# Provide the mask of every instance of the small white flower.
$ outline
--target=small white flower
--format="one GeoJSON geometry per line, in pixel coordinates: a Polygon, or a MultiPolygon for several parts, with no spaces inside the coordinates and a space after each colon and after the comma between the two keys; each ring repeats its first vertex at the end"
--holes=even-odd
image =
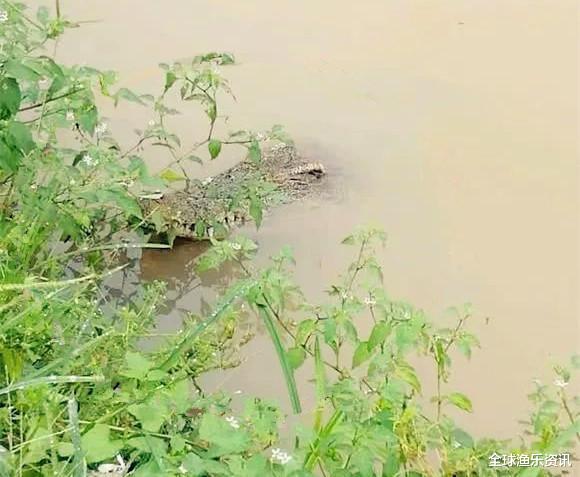
{"type": "Polygon", "coordinates": [[[73,186],[77,183],[76,182],[74,179],[71,179],[69,182],[70,185],[73,186]]]}
{"type": "Polygon", "coordinates": [[[3,23],[7,21],[8,19],[8,12],[3,10],[1,11],[0,12],[0,22],[3,23]]]}
{"type": "Polygon", "coordinates": [[[68,121],[73,121],[75,120],[75,116],[73,111],[67,111],[65,118],[68,121]]]}
{"type": "Polygon", "coordinates": [[[156,121],[152,119],[152,121],[151,119],[148,123],[148,124],[151,128],[152,127],[156,125],[156,121]]]}
{"type": "Polygon", "coordinates": [[[376,305],[376,300],[375,300],[371,297],[367,297],[364,299],[364,303],[369,306],[373,306],[376,305]]]}
{"type": "Polygon", "coordinates": [[[101,136],[102,135],[107,131],[108,127],[106,123],[102,123],[101,121],[95,128],[95,133],[97,136],[101,136]]]}
{"type": "Polygon", "coordinates": [[[33,190],[36,190],[37,189],[37,185],[35,184],[31,184],[30,188],[33,190]]]}
{"type": "Polygon", "coordinates": [[[121,473],[125,473],[128,467],[121,456],[117,455],[116,459],[117,459],[118,464],[103,464],[99,465],[98,470],[99,474],[106,474],[117,475],[121,473]]]}
{"type": "Polygon", "coordinates": [[[277,461],[279,463],[283,465],[287,464],[292,458],[289,454],[282,450],[278,448],[273,448],[271,452],[272,452],[271,461],[273,462],[277,461]]]}
{"type": "Polygon", "coordinates": [[[564,381],[565,380],[557,379],[554,381],[554,385],[563,389],[564,388],[567,386],[568,386],[569,383],[564,381]]]}
{"type": "Polygon", "coordinates": [[[241,244],[237,243],[233,242],[235,243],[231,243],[231,248],[235,251],[240,251],[242,247],[241,244]]]}
{"type": "Polygon", "coordinates": [[[241,390],[237,390],[233,393],[236,395],[238,395],[242,394],[242,391],[241,390]]]}
{"type": "Polygon", "coordinates": [[[88,154],[85,154],[82,160],[85,165],[89,167],[90,167],[96,164],[97,162],[93,157],[88,154]]]}
{"type": "Polygon", "coordinates": [[[232,416],[228,416],[227,418],[226,416],[226,421],[231,427],[235,429],[239,429],[240,427],[239,421],[234,417],[232,416]]]}

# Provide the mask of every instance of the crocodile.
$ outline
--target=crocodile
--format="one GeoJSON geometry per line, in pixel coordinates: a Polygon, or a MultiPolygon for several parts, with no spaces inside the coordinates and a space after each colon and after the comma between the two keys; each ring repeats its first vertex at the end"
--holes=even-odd
{"type": "Polygon", "coordinates": [[[326,173],[324,166],[318,162],[310,162],[300,155],[292,144],[278,144],[262,152],[260,160],[254,161],[248,158],[216,176],[189,182],[185,189],[142,200],[144,213],[154,225],[157,235],[164,235],[170,242],[176,237],[193,240],[206,240],[213,237],[220,238],[226,235],[234,225],[240,225],[251,219],[255,220],[260,212],[255,210],[255,201],[260,201],[263,207],[268,208],[275,205],[304,198],[319,188],[326,173]]]}

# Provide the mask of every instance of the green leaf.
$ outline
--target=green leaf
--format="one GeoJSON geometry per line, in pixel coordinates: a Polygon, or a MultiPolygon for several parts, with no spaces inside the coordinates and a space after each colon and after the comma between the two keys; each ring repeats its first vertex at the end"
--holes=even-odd
{"type": "Polygon", "coordinates": [[[36,15],[37,20],[42,24],[45,25],[49,22],[50,17],[50,13],[48,8],[46,6],[42,6],[38,8],[36,15]]]}
{"type": "Polygon", "coordinates": [[[130,216],[134,216],[138,218],[142,218],[142,210],[137,200],[130,196],[125,190],[118,188],[108,188],[110,189],[99,190],[97,193],[97,197],[104,202],[113,202],[126,214],[130,216]]]}
{"type": "Polygon", "coordinates": [[[235,58],[233,54],[229,53],[222,53],[221,55],[221,59],[220,64],[223,65],[227,65],[234,64],[235,62],[235,58]]]}
{"type": "Polygon", "coordinates": [[[188,453],[184,458],[181,465],[186,471],[193,475],[202,475],[204,472],[203,460],[198,455],[193,453],[188,453]]]}
{"type": "Polygon", "coordinates": [[[187,444],[186,440],[182,437],[179,435],[174,435],[171,437],[170,444],[171,450],[177,453],[181,453],[185,448],[187,444]]]}
{"type": "Polygon", "coordinates": [[[395,449],[389,450],[387,458],[383,466],[382,475],[384,477],[391,477],[396,475],[399,470],[401,464],[399,454],[395,449]]]}
{"type": "Polygon", "coordinates": [[[165,80],[164,93],[165,93],[173,86],[177,79],[177,77],[173,71],[167,71],[166,73],[165,80]]]}
{"type": "Polygon", "coordinates": [[[9,172],[16,172],[20,164],[22,158],[22,154],[18,150],[13,147],[8,145],[4,140],[0,140],[0,169],[9,172]]]}
{"type": "Polygon", "coordinates": [[[104,424],[98,424],[82,436],[82,448],[86,450],[86,459],[87,463],[95,463],[110,459],[117,455],[123,446],[123,442],[120,440],[112,440],[110,434],[110,430],[108,426],[104,424]]]}
{"type": "Polygon", "coordinates": [[[76,111],[76,117],[80,127],[91,135],[93,135],[98,119],[98,110],[94,104],[91,104],[81,109],[76,111]]]}
{"type": "Polygon", "coordinates": [[[407,363],[403,362],[398,362],[394,374],[401,379],[410,385],[417,393],[421,393],[421,385],[419,380],[413,367],[407,363]]]}
{"type": "Polygon", "coordinates": [[[246,450],[249,444],[249,440],[246,432],[242,429],[234,429],[223,417],[219,417],[209,413],[204,413],[199,430],[199,438],[217,447],[211,453],[216,456],[234,453],[240,453],[246,450]]]}
{"type": "Polygon", "coordinates": [[[287,352],[287,357],[290,367],[294,370],[300,367],[304,363],[306,356],[305,350],[301,347],[292,347],[287,352]]]}
{"type": "Polygon", "coordinates": [[[49,449],[50,443],[48,438],[50,434],[46,428],[41,426],[36,429],[36,430],[29,440],[30,442],[24,449],[24,463],[34,463],[38,462],[44,458],[48,449],[49,449]]]}
{"type": "Polygon", "coordinates": [[[4,69],[7,76],[14,78],[18,80],[23,80],[35,82],[42,76],[33,69],[23,64],[22,62],[9,59],[4,65],[4,69]]]}
{"type": "Polygon", "coordinates": [[[7,142],[9,143],[25,154],[29,153],[35,146],[34,140],[33,140],[30,129],[24,124],[16,121],[13,121],[9,123],[7,130],[9,137],[6,138],[7,142]]]}
{"type": "Polygon", "coordinates": [[[157,477],[167,475],[162,468],[160,468],[159,464],[156,459],[152,457],[147,462],[139,466],[129,474],[133,477],[157,477]]]}
{"type": "Polygon", "coordinates": [[[452,436],[455,442],[461,445],[461,447],[468,448],[472,448],[475,446],[475,442],[471,436],[466,432],[461,429],[457,428],[453,430],[452,436]]]}
{"type": "Polygon", "coordinates": [[[214,122],[217,116],[217,105],[216,103],[213,99],[209,100],[208,98],[209,104],[207,105],[206,112],[207,114],[212,123],[214,122]]]}
{"type": "Polygon", "coordinates": [[[143,379],[152,368],[154,364],[141,353],[136,352],[128,351],[125,357],[125,368],[120,372],[124,376],[129,377],[137,379],[143,379]]]}
{"type": "Polygon", "coordinates": [[[154,400],[151,402],[131,405],[127,409],[139,422],[144,430],[152,432],[158,432],[166,419],[167,410],[157,404],[160,404],[158,400],[154,400]]]}
{"type": "Polygon", "coordinates": [[[120,88],[114,96],[114,103],[116,107],[120,99],[124,99],[124,100],[142,105],[148,104],[138,95],[132,91],[126,88],[120,88]]]}
{"type": "Polygon", "coordinates": [[[312,319],[303,319],[298,325],[295,335],[296,339],[296,343],[304,345],[309,336],[313,334],[317,328],[317,322],[312,319]]]}
{"type": "Polygon", "coordinates": [[[474,346],[477,347],[479,346],[479,340],[473,334],[463,332],[457,337],[456,344],[461,353],[468,358],[470,358],[472,354],[472,350],[474,346]]]}
{"type": "Polygon", "coordinates": [[[261,225],[263,217],[263,205],[260,199],[255,194],[251,194],[250,198],[250,202],[249,211],[250,215],[255,222],[257,227],[261,225]]]}
{"type": "Polygon", "coordinates": [[[353,236],[355,235],[349,235],[343,239],[341,243],[345,245],[354,245],[356,242],[356,238],[353,236]]]}
{"type": "Polygon", "coordinates": [[[17,113],[22,100],[21,93],[18,83],[14,78],[4,77],[0,82],[0,120],[5,120],[10,118],[17,113]]]}
{"type": "Polygon", "coordinates": [[[176,414],[182,414],[192,407],[193,391],[191,384],[187,379],[182,379],[167,389],[165,393],[168,400],[169,408],[176,414]]]}
{"type": "Polygon", "coordinates": [[[378,346],[384,343],[385,339],[390,333],[391,329],[391,325],[386,322],[377,322],[374,326],[368,341],[368,345],[369,351],[371,351],[378,346]]]}
{"type": "Polygon", "coordinates": [[[254,164],[259,165],[261,161],[262,157],[261,149],[259,144],[257,140],[253,139],[248,149],[248,154],[249,158],[254,164]]]}
{"type": "Polygon", "coordinates": [[[208,144],[208,148],[210,155],[211,159],[214,159],[220,154],[222,146],[222,142],[219,140],[215,139],[211,139],[208,144]]]}
{"type": "Polygon", "coordinates": [[[366,341],[361,341],[355,350],[352,360],[352,367],[355,368],[359,366],[364,362],[369,359],[370,355],[368,344],[366,341]]]}
{"type": "Polygon", "coordinates": [[[107,71],[103,72],[99,72],[99,82],[101,93],[105,96],[110,97],[111,95],[109,91],[109,87],[113,85],[113,84],[117,82],[117,73],[113,71],[107,71]]]}
{"type": "Polygon", "coordinates": [[[461,393],[452,393],[447,396],[447,400],[452,404],[460,409],[468,412],[472,412],[472,403],[468,397],[461,393]]]}
{"type": "Polygon", "coordinates": [[[163,455],[167,453],[167,445],[164,439],[163,439],[146,434],[144,436],[132,438],[127,441],[127,446],[132,447],[142,452],[147,454],[151,454],[159,456],[163,455]]]}
{"type": "Polygon", "coordinates": [[[183,159],[200,164],[203,164],[203,160],[199,157],[195,155],[188,155],[183,159]]]}
{"type": "Polygon", "coordinates": [[[60,456],[65,457],[69,457],[73,455],[75,451],[74,445],[70,442],[59,442],[57,445],[57,451],[60,456]]]}
{"type": "Polygon", "coordinates": [[[574,440],[580,432],[580,421],[577,419],[566,428],[560,431],[557,435],[552,444],[553,448],[557,450],[561,450],[563,448],[569,448],[572,444],[574,440]]]}
{"type": "Polygon", "coordinates": [[[183,180],[187,179],[184,176],[176,172],[169,168],[168,168],[164,170],[159,174],[159,175],[162,179],[168,182],[174,182],[183,180]]]}

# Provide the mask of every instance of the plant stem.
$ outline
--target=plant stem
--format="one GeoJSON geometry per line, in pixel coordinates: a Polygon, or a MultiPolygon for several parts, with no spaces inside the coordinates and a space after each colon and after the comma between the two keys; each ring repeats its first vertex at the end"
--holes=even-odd
{"type": "MultiPolygon", "coordinates": [[[[73,89],[67,92],[60,95],[49,98],[44,101],[32,104],[33,105],[26,106],[19,109],[18,112],[22,112],[31,110],[40,107],[42,107],[49,103],[73,95],[82,90],[73,88],[73,89]]],[[[40,117],[36,120],[41,119],[40,117]]]]}
{"type": "MultiPolygon", "coordinates": [[[[574,417],[574,416],[568,404],[568,403],[564,390],[562,389],[559,393],[560,399],[563,407],[572,425],[575,425],[577,421],[574,417]]],[[[577,431],[576,436],[577,439],[580,443],[580,435],[577,431]]]]}

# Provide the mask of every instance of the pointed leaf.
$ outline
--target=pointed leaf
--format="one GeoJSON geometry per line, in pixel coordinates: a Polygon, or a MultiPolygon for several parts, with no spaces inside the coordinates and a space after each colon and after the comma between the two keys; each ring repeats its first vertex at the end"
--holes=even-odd
{"type": "Polygon", "coordinates": [[[211,159],[214,159],[220,154],[222,146],[222,142],[219,140],[213,139],[211,140],[210,140],[208,144],[208,148],[210,155],[211,159]]]}
{"type": "Polygon", "coordinates": [[[306,357],[306,351],[301,347],[292,347],[287,352],[287,357],[289,364],[292,369],[296,369],[300,367],[303,363],[306,357]]]}
{"type": "Polygon", "coordinates": [[[461,393],[452,393],[447,396],[448,401],[452,404],[460,409],[468,412],[472,412],[472,403],[468,397],[461,393]]]}
{"type": "Polygon", "coordinates": [[[358,345],[354,353],[352,361],[352,367],[355,368],[359,366],[364,362],[369,359],[370,355],[368,344],[366,341],[361,341],[358,345]]]}

